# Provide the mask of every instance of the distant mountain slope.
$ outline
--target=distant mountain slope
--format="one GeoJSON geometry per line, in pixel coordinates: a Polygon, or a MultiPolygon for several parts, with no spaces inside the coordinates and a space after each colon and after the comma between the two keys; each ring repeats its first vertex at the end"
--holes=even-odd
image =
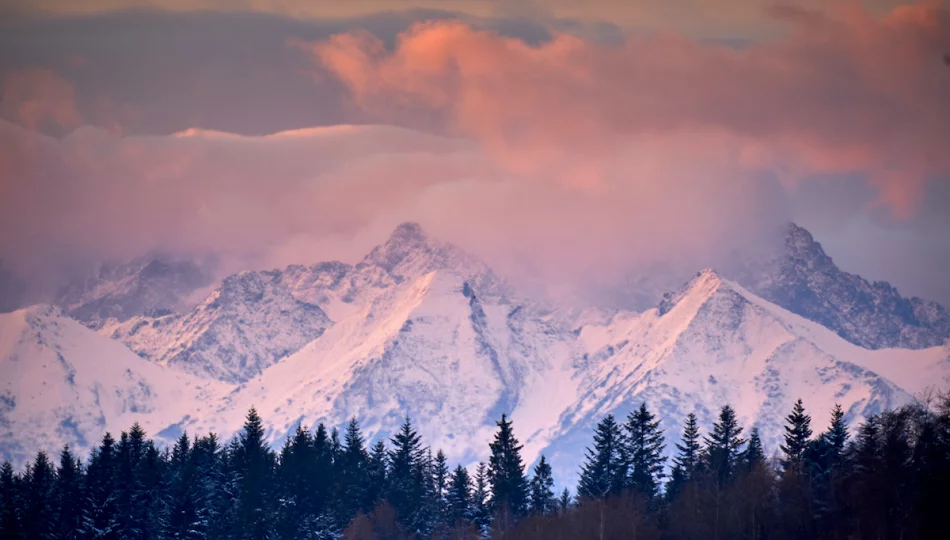
{"type": "Polygon", "coordinates": [[[195,291],[212,284],[212,278],[207,269],[190,260],[156,257],[143,257],[124,264],[103,264],[93,276],[72,282],[61,290],[56,302],[72,317],[96,329],[109,318],[125,321],[135,316],[168,314],[179,309],[183,299],[195,291]]]}
{"type": "Polygon", "coordinates": [[[794,224],[789,224],[785,238],[785,248],[778,260],[771,263],[767,272],[750,273],[740,278],[740,282],[760,296],[791,311],[833,330],[848,341],[869,349],[896,347],[917,349],[943,345],[950,337],[950,315],[944,307],[934,302],[902,297],[896,288],[885,282],[870,282],[856,275],[841,271],[807,230],[794,224]]]}
{"type": "Polygon", "coordinates": [[[0,460],[9,460],[21,464],[38,450],[55,451],[67,443],[80,455],[86,456],[106,430],[128,429],[132,422],[139,421],[152,434],[189,416],[213,416],[217,413],[212,407],[227,386],[166,369],[138,357],[119,343],[100,335],[68,317],[58,308],[42,305],[0,315],[0,460]]]}
{"type": "Polygon", "coordinates": [[[871,414],[912,401],[913,394],[931,385],[950,388],[950,352],[946,349],[872,351],[847,343],[831,331],[764,300],[712,271],[703,271],[678,293],[671,295],[656,309],[637,315],[619,315],[609,325],[583,327],[578,338],[586,363],[577,401],[560,417],[561,427],[547,451],[554,464],[567,479],[576,474],[576,456],[582,455],[593,425],[608,412],[622,417],[645,401],[658,413],[668,438],[668,452],[672,451],[687,413],[695,412],[708,430],[720,406],[732,403],[745,426],[759,425],[766,447],[774,451],[781,442],[783,418],[799,397],[814,414],[815,427],[820,430],[834,403],[840,403],[853,423],[871,414]]]}

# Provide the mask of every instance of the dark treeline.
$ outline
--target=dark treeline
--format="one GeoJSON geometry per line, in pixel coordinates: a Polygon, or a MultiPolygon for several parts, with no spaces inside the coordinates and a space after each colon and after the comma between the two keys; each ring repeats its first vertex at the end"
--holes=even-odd
{"type": "Polygon", "coordinates": [[[873,416],[851,434],[840,408],[833,410],[825,429],[818,434],[800,400],[786,419],[784,443],[771,459],[766,456],[756,428],[744,432],[730,406],[723,407],[711,432],[702,435],[692,414],[675,440],[672,464],[665,461],[666,439],[645,403],[621,422],[609,415],[598,424],[581,469],[576,495],[554,492],[551,467],[543,455],[529,473],[511,422],[503,415],[490,446],[490,459],[471,469],[450,466],[442,452],[427,448],[408,419],[391,439],[367,447],[357,421],[351,421],[342,436],[320,424],[312,432],[299,427],[277,453],[268,447],[261,419],[252,409],[240,434],[224,445],[213,434],[191,439],[184,433],[170,449],[159,449],[137,424],[116,440],[108,433],[85,462],[65,447],[55,461],[41,451],[21,473],[5,462],[0,473],[0,539],[340,539],[365,540],[576,539],[918,539],[947,538],[950,482],[950,394],[927,406],[915,405],[873,416]]]}

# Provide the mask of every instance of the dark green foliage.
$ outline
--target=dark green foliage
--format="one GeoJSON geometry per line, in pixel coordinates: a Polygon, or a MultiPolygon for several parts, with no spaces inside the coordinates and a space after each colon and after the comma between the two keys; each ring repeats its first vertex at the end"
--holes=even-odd
{"type": "Polygon", "coordinates": [[[537,514],[544,515],[554,513],[557,508],[557,503],[553,489],[554,483],[551,466],[547,462],[545,456],[541,455],[539,461],[535,467],[533,476],[530,483],[530,509],[533,514],[537,514]]]}
{"type": "Polygon", "coordinates": [[[501,420],[497,422],[498,428],[494,439],[489,445],[491,453],[488,466],[491,489],[491,507],[497,525],[502,531],[506,530],[516,521],[525,514],[528,508],[528,488],[521,456],[521,446],[514,434],[511,423],[503,413],[501,420]]]}
{"type": "MultiPolygon", "coordinates": [[[[688,417],[664,498],[653,497],[641,482],[598,497],[581,497],[573,501],[567,489],[555,498],[551,468],[545,456],[539,457],[530,481],[525,481],[518,442],[506,417],[490,446],[492,465],[478,464],[473,478],[462,465],[450,471],[443,452],[429,453],[408,421],[392,439],[391,451],[380,441],[367,453],[358,424],[350,422],[339,445],[321,424],[313,433],[299,426],[277,455],[266,445],[261,421],[252,410],[241,434],[223,449],[214,435],[191,439],[183,434],[171,448],[161,452],[136,425],[116,441],[107,434],[84,466],[67,447],[60,452],[56,466],[42,451],[18,474],[8,462],[0,468],[0,539],[216,539],[390,540],[563,539],[838,539],[860,538],[922,540],[946,537],[947,486],[950,482],[950,396],[944,396],[930,409],[915,405],[869,417],[850,442],[842,411],[836,407],[826,432],[806,442],[795,465],[768,462],[757,429],[753,428],[745,445],[733,411],[725,406],[702,450],[696,417],[688,417]],[[510,504],[520,473],[524,511],[515,515],[510,504]],[[400,514],[391,503],[394,499],[404,505],[400,514]]],[[[622,437],[630,471],[638,470],[637,439],[655,442],[642,448],[658,448],[654,418],[642,406],[624,427],[629,436],[622,437]]],[[[609,422],[601,422],[599,433],[617,431],[609,422]]],[[[800,421],[790,422],[788,434],[807,432],[793,427],[800,421]]],[[[589,458],[606,445],[594,442],[589,458]]],[[[797,406],[793,416],[801,419],[805,410],[797,406]]],[[[581,473],[593,471],[590,458],[581,473]]],[[[800,443],[798,435],[785,442],[800,443]]]]}
{"type": "Polygon", "coordinates": [[[629,415],[625,427],[625,452],[629,477],[627,486],[643,495],[646,499],[652,499],[658,494],[661,480],[664,475],[663,471],[665,462],[663,452],[665,448],[663,434],[659,427],[659,422],[647,408],[646,404],[642,403],[639,409],[629,415]]]}
{"type": "Polygon", "coordinates": [[[781,462],[784,469],[788,470],[793,468],[800,469],[804,467],[805,452],[808,447],[812,433],[810,425],[811,417],[806,414],[801,398],[794,405],[792,412],[787,416],[784,437],[785,443],[779,447],[784,454],[781,462]]]}
{"type": "Polygon", "coordinates": [[[613,415],[608,415],[599,422],[594,432],[594,448],[588,448],[585,462],[582,466],[578,488],[578,495],[585,498],[596,499],[618,494],[625,488],[627,477],[627,469],[622,432],[613,415]]]}

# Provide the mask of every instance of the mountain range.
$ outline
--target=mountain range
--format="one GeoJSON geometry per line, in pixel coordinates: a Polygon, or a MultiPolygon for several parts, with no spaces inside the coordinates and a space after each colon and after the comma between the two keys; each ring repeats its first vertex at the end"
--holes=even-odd
{"type": "Polygon", "coordinates": [[[22,464],[38,449],[53,450],[66,443],[86,453],[105,430],[121,431],[136,421],[160,441],[211,430],[227,438],[240,429],[245,412],[253,405],[266,422],[269,440],[277,445],[300,424],[340,426],[355,416],[370,439],[390,436],[408,414],[428,443],[465,465],[484,458],[495,421],[504,413],[511,415],[529,462],[544,452],[561,483],[573,485],[594,424],[607,413],[623,416],[645,400],[659,415],[670,452],[689,411],[708,429],[721,405],[732,403],[745,426],[758,425],[768,450],[778,449],[784,415],[801,397],[821,427],[835,402],[842,404],[850,422],[911,401],[930,387],[950,388],[950,324],[946,310],[936,303],[902,297],[894,287],[841,271],[806,230],[790,223],[777,255],[726,274],[707,268],[644,311],[614,310],[592,318],[577,317],[577,311],[524,295],[470,253],[430,237],[416,224],[406,223],[356,265],[332,262],[234,274],[215,283],[205,266],[184,260],[153,259],[106,267],[95,276],[64,290],[56,305],[39,305],[0,315],[0,457],[22,464]]]}

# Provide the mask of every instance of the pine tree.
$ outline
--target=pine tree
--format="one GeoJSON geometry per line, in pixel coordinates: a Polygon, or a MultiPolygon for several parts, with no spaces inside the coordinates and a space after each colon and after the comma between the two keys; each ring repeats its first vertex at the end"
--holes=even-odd
{"type": "Polygon", "coordinates": [[[273,531],[273,503],[275,499],[272,485],[276,458],[266,444],[262,420],[252,407],[246,417],[234,458],[239,480],[238,511],[240,518],[240,533],[243,538],[258,540],[269,538],[273,531]]]}
{"type": "Polygon", "coordinates": [[[731,479],[741,456],[745,440],[741,438],[742,428],[738,424],[734,410],[727,404],[722,408],[717,422],[713,426],[713,431],[711,435],[705,438],[707,459],[711,470],[716,474],[720,482],[723,483],[731,479]]]}
{"type": "Polygon", "coordinates": [[[491,524],[492,517],[490,505],[490,478],[487,464],[483,462],[479,462],[476,468],[474,487],[472,495],[472,520],[476,527],[482,535],[486,535],[491,524]]]}
{"type": "Polygon", "coordinates": [[[467,470],[460,465],[458,465],[450,477],[448,484],[447,504],[448,508],[448,523],[455,528],[466,522],[472,521],[474,516],[472,489],[471,480],[467,470]]]}
{"type": "Polygon", "coordinates": [[[23,532],[20,518],[21,496],[21,483],[12,466],[8,461],[4,461],[0,471],[0,538],[14,540],[23,539],[23,532]]]}
{"type": "Polygon", "coordinates": [[[792,411],[786,419],[785,433],[784,438],[785,444],[780,446],[781,451],[785,454],[781,462],[784,470],[795,469],[801,471],[804,466],[804,457],[812,432],[810,425],[811,417],[806,413],[800,398],[794,406],[792,411]]]}
{"type": "Polygon", "coordinates": [[[758,427],[754,426],[750,432],[750,436],[745,450],[742,456],[742,460],[747,471],[752,471],[755,467],[764,465],[766,461],[765,455],[759,432],[758,427]]]}
{"type": "Polygon", "coordinates": [[[340,462],[337,468],[338,478],[338,502],[340,509],[339,523],[348,523],[359,511],[368,512],[372,509],[364,506],[367,500],[367,470],[369,457],[364,445],[364,440],[358,423],[355,417],[350,420],[346,428],[340,462]]]}
{"type": "Polygon", "coordinates": [[[61,452],[57,476],[55,500],[56,506],[57,528],[56,537],[65,540],[78,539],[81,534],[83,514],[83,477],[81,464],[66,445],[61,452]]]}
{"type": "Polygon", "coordinates": [[[849,434],[847,424],[844,418],[844,412],[839,404],[835,404],[830,425],[823,437],[828,444],[829,453],[828,451],[826,458],[831,466],[835,466],[841,461],[849,438],[849,434]]]}
{"type": "Polygon", "coordinates": [[[169,465],[169,517],[166,523],[166,535],[171,538],[191,538],[196,537],[190,532],[199,528],[200,522],[198,515],[197,490],[200,486],[196,483],[195,466],[191,453],[191,443],[187,433],[183,432],[172,448],[169,465]]]}
{"type": "Polygon", "coordinates": [[[654,498],[658,494],[659,483],[663,476],[663,471],[665,460],[663,453],[665,447],[663,434],[659,427],[659,423],[643,402],[638,410],[630,414],[625,425],[626,437],[625,445],[629,472],[629,486],[649,498],[654,498]]]}
{"type": "Polygon", "coordinates": [[[51,538],[55,529],[55,490],[56,482],[55,471],[46,453],[40,451],[32,463],[27,466],[23,482],[23,510],[20,518],[23,528],[24,536],[28,539],[44,539],[51,538]]]}
{"type": "Polygon", "coordinates": [[[450,472],[448,468],[447,459],[443,451],[440,448],[432,462],[431,477],[431,482],[433,487],[434,517],[437,525],[440,524],[449,525],[448,510],[448,485],[450,472]]]}
{"type": "Polygon", "coordinates": [[[86,472],[86,502],[84,506],[85,514],[83,520],[83,537],[107,540],[119,538],[119,522],[116,487],[116,477],[118,473],[118,457],[116,451],[114,438],[106,432],[99,447],[94,451],[86,472]]]}
{"type": "Polygon", "coordinates": [[[700,463],[701,454],[700,437],[697,416],[693,413],[689,413],[686,420],[682,437],[682,442],[676,444],[677,454],[673,459],[673,465],[670,480],[667,487],[667,498],[674,498],[680,491],[685,483],[692,479],[695,474],[700,463]]]}
{"type": "Polygon", "coordinates": [[[399,520],[409,532],[418,532],[426,528],[424,507],[426,488],[426,478],[422,473],[424,468],[425,452],[422,448],[420,438],[407,416],[399,431],[391,439],[392,448],[389,452],[390,467],[389,474],[389,489],[388,498],[395,511],[399,520]]]}
{"type": "Polygon", "coordinates": [[[578,495],[585,498],[594,499],[599,499],[609,495],[615,495],[622,491],[626,482],[627,470],[624,457],[622,432],[613,415],[607,415],[598,423],[594,433],[594,448],[588,448],[585,462],[582,466],[578,487],[578,495]]]}
{"type": "Polygon", "coordinates": [[[542,454],[539,461],[535,467],[534,472],[531,482],[531,512],[538,515],[545,515],[553,513],[556,509],[556,501],[553,490],[554,483],[551,466],[547,462],[545,456],[542,454]]]}
{"type": "Polygon", "coordinates": [[[570,508],[572,503],[572,500],[570,492],[568,488],[564,488],[558,500],[558,510],[561,515],[565,514],[570,508]]]}
{"type": "Polygon", "coordinates": [[[503,413],[501,420],[497,423],[499,429],[490,445],[489,476],[491,487],[491,502],[493,513],[500,521],[499,525],[502,531],[507,531],[515,521],[524,515],[527,509],[528,493],[524,470],[524,466],[520,453],[522,447],[514,435],[511,423],[503,413]]]}
{"type": "Polygon", "coordinates": [[[370,453],[367,465],[367,482],[366,499],[364,504],[364,508],[372,509],[382,500],[387,492],[387,459],[388,454],[384,440],[380,440],[375,443],[370,453]]]}

